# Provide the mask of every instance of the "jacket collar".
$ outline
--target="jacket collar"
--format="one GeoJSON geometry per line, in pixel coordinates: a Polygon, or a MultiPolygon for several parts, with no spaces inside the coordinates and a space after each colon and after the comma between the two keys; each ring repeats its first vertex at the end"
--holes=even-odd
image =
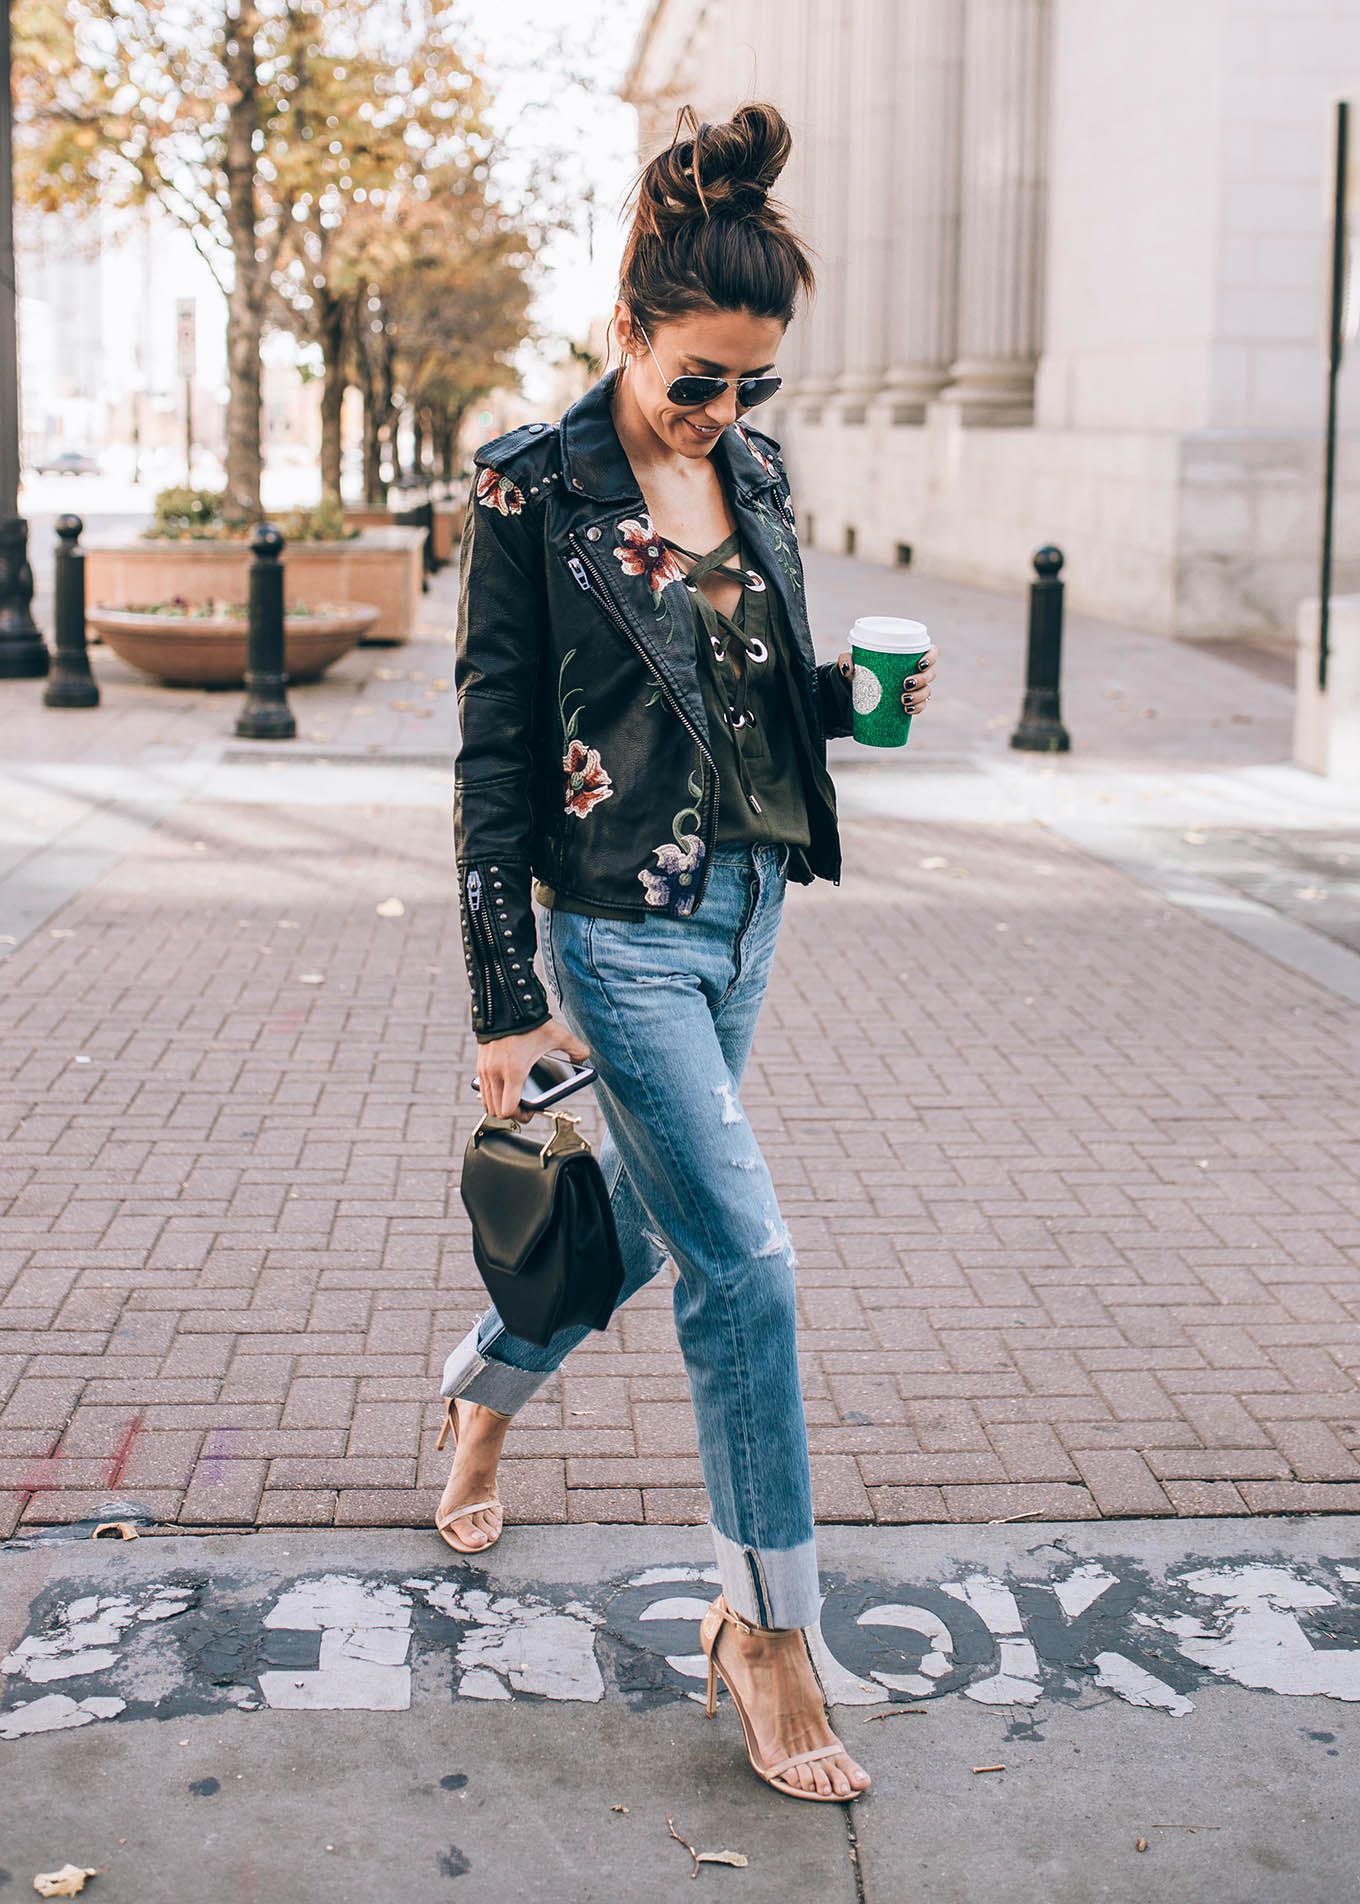
{"type": "MultiPolygon", "coordinates": [[[[644,506],[636,479],[618,437],[612,418],[611,399],[618,369],[609,370],[565,412],[560,426],[566,488],[572,494],[633,507],[644,506]]],[[[747,435],[738,423],[725,428],[712,451],[733,495],[741,500],[777,483],[778,475],[772,464],[754,451],[747,435]]]]}

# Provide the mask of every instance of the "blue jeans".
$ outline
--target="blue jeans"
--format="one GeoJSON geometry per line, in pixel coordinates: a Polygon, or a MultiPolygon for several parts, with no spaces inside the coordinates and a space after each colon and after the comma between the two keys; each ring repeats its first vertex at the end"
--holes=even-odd
{"type": "MultiPolygon", "coordinates": [[[[606,1133],[599,1151],[625,1264],[622,1303],[672,1259],[676,1267],[673,1307],[694,1408],[720,1579],[728,1602],[749,1621],[774,1628],[816,1625],[820,1609],[806,1428],[796,1352],[794,1253],[766,1164],[740,1104],[739,1090],[774,952],[784,895],[786,846],[718,845],[703,903],[691,917],[613,921],[538,907],[542,958],[564,1021],[590,1048],[606,1133]]],[[[441,1389],[512,1415],[591,1330],[563,1328],[543,1347],[513,1336],[492,1306],[448,1357],[441,1389]]]]}

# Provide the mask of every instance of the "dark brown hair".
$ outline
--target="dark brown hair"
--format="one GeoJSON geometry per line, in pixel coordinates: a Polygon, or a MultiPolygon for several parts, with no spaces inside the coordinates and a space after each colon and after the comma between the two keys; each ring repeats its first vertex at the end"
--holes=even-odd
{"type": "Polygon", "coordinates": [[[702,309],[739,310],[789,323],[800,293],[811,295],[815,280],[808,252],[769,193],[788,160],[792,136],[780,111],[769,103],[748,103],[737,108],[730,120],[717,124],[701,123],[690,105],[678,114],[674,140],[643,168],[630,196],[633,218],[621,265],[619,296],[642,326],[702,309]]]}

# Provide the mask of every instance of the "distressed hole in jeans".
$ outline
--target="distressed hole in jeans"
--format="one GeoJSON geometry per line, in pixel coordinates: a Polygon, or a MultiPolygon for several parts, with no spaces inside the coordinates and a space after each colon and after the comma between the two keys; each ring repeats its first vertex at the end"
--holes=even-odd
{"type": "Polygon", "coordinates": [[[792,1258],[792,1245],[787,1230],[775,1222],[774,1218],[766,1217],[766,1238],[763,1244],[753,1253],[757,1259],[763,1259],[782,1254],[792,1258]]]}
{"type": "Polygon", "coordinates": [[[658,1269],[662,1269],[670,1259],[669,1246],[662,1237],[652,1230],[643,1230],[644,1240],[656,1250],[658,1257],[658,1269]]]}
{"type": "Polygon", "coordinates": [[[745,1171],[755,1170],[755,1159],[748,1157],[736,1157],[729,1160],[732,1166],[745,1171]]]}
{"type": "Polygon", "coordinates": [[[742,1114],[736,1100],[736,1089],[729,1081],[714,1087],[714,1095],[720,1099],[722,1104],[721,1122],[725,1126],[734,1125],[742,1122],[742,1114]]]}
{"type": "Polygon", "coordinates": [[[666,974],[633,974],[633,984],[642,987],[660,987],[685,984],[688,976],[682,973],[668,973],[666,974]]]}

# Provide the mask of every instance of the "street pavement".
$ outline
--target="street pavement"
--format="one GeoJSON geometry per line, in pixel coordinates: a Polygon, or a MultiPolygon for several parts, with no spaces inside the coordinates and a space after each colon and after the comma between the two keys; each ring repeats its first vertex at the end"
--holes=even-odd
{"type": "Polygon", "coordinates": [[[3,1862],[17,1897],[38,1870],[94,1868],[89,1895],[122,1904],[222,1898],[320,1903],[468,1896],[489,1904],[671,1904],[709,1894],[794,1904],[1147,1904],[1338,1904],[1356,1893],[1355,1755],[1360,1746],[1360,1568],[1349,1528],[1335,1518],[1255,1524],[1214,1522],[824,1530],[820,1661],[838,1733],[871,1770],[874,1788],[852,1806],[805,1804],[762,1788],[746,1765],[737,1718],[724,1693],[714,1722],[704,1718],[697,1620],[716,1586],[702,1528],[512,1528],[479,1563],[457,1563],[428,1531],[187,1534],[97,1544],[36,1533],[5,1552],[0,1591],[8,1683],[0,1708],[7,1795],[3,1862]],[[697,1863],[692,1853],[730,1852],[744,1864],[697,1863]]]}
{"type": "Polygon", "coordinates": [[[842,885],[795,889],[742,1103],[770,1158],[799,1257],[800,1335],[838,1712],[880,1782],[851,1817],[766,1794],[745,1770],[730,1706],[713,1740],[692,1700],[693,1600],[710,1595],[701,1473],[664,1275],[579,1350],[515,1422],[501,1473],[508,1528],[496,1552],[464,1566],[429,1531],[448,1461],[433,1451],[441,1361],[482,1304],[455,1178],[476,1105],[450,850],[453,573],[434,579],[416,642],[357,651],[293,697],[300,737],[282,745],[235,740],[239,694],[162,690],[96,649],[100,709],[43,710],[40,683],[0,683],[0,1507],[4,1749],[21,1769],[20,1829],[0,1854],[18,1889],[67,1858],[100,1867],[91,1895],[387,1898],[463,1885],[476,1898],[690,1896],[692,1858],[665,1830],[751,1859],[698,1874],[756,1897],[1330,1900],[1353,1892],[1357,1846],[1340,1794],[1355,1742],[1360,1475],[1360,1170],[1356,795],[1290,766],[1290,663],[1269,649],[1216,652],[1071,617],[1063,699],[1074,752],[1048,759],[1008,749],[1023,682],[1024,601],[817,554],[808,581],[823,653],[868,609],[925,618],[942,646],[939,696],[902,756],[832,744],[847,850],[842,885]],[[695,1586],[661,1614],[637,1602],[671,1580],[695,1586]],[[108,1518],[140,1528],[135,1543],[87,1539],[108,1518]],[[354,1663],[373,1668],[375,1701],[352,1703],[354,1663]],[[209,1659],[230,1602],[239,1636],[209,1659]],[[876,1722],[885,1697],[930,1708],[876,1722]]]}
{"type": "MultiPolygon", "coordinates": [[[[771,1159],[800,1260],[801,1347],[820,1516],[858,1522],[1346,1510],[1360,1502],[1357,954],[1324,926],[1349,907],[1354,796],[1288,766],[1289,690],[1214,654],[1076,620],[1067,633],[1069,758],[1024,757],[1006,746],[1021,671],[1023,604],[834,557],[811,561],[814,616],[829,653],[864,606],[923,611],[942,647],[940,694],[901,757],[834,744],[847,843],[843,882],[791,891],[774,980],[742,1101],[771,1159]],[[1302,839],[1319,902],[1282,892],[1281,864],[1302,839]],[[1214,877],[1231,853],[1262,872],[1250,897],[1214,877]]],[[[99,709],[43,710],[36,683],[3,683],[3,944],[5,1380],[0,1466],[4,1527],[89,1519],[114,1491],[145,1518],[185,1525],[419,1525],[429,1520],[446,1462],[434,1453],[438,1369],[480,1304],[455,1174],[476,1106],[450,847],[453,573],[428,593],[418,642],[356,651],[295,697],[300,738],[275,745],[233,739],[239,694],[162,690],[98,650],[99,709]]],[[[503,1470],[510,1515],[526,1522],[695,1522],[705,1512],[692,1418],[663,1275],[581,1348],[517,1420],[503,1470]]]]}

